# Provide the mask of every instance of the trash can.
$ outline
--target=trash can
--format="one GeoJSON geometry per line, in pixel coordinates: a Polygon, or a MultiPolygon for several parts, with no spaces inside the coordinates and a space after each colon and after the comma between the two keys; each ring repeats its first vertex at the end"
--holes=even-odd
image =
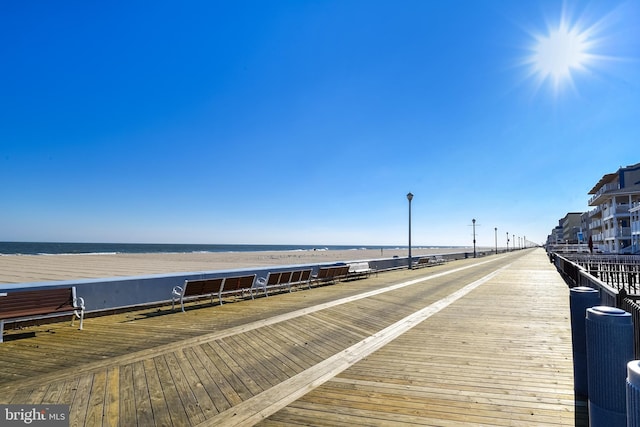
{"type": "Polygon", "coordinates": [[[640,361],[635,360],[627,364],[626,396],[626,401],[627,427],[640,427],[640,361]]]}
{"type": "Polygon", "coordinates": [[[586,310],[587,363],[588,383],[588,407],[590,427],[626,427],[626,388],[627,364],[634,358],[633,343],[633,326],[631,314],[617,308],[605,306],[595,306],[586,310]]]}
{"type": "Polygon", "coordinates": [[[600,298],[598,290],[588,287],[581,286],[570,289],[570,304],[571,324],[572,340],[573,358],[574,388],[576,396],[584,398],[588,397],[587,356],[585,322],[586,320],[586,309],[600,305],[600,298]]]}

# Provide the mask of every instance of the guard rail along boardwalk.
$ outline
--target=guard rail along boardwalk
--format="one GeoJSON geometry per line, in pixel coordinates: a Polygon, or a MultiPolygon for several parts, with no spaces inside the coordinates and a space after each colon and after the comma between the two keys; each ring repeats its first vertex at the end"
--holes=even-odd
{"type": "Polygon", "coordinates": [[[66,315],[72,315],[72,327],[76,317],[80,320],[79,331],[83,329],[84,312],[85,308],[83,299],[76,296],[76,287],[65,288],[43,289],[26,291],[4,292],[0,293],[0,343],[3,343],[4,324],[10,322],[27,321],[54,317],[66,315]]]}

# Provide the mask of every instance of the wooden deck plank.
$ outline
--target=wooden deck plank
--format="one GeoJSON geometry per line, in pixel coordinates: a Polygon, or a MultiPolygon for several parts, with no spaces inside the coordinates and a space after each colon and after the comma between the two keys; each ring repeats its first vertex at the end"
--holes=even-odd
{"type": "Polygon", "coordinates": [[[281,382],[269,369],[263,369],[264,367],[253,358],[251,354],[254,351],[252,343],[248,348],[240,343],[237,337],[229,337],[219,341],[220,346],[224,349],[233,361],[236,372],[242,371],[242,376],[249,379],[259,387],[259,391],[255,392],[256,394],[269,388],[281,382]]]}
{"type": "Polygon", "coordinates": [[[154,425],[154,419],[148,382],[144,362],[136,362],[132,364],[133,385],[136,413],[136,417],[138,425],[154,425]]]}
{"type": "Polygon", "coordinates": [[[61,404],[66,404],[71,405],[75,397],[78,387],[80,377],[76,376],[63,381],[62,391],[58,403],[61,404]]]}
{"type": "Polygon", "coordinates": [[[202,411],[202,415],[205,420],[219,412],[203,385],[203,382],[208,378],[208,374],[204,371],[197,369],[198,365],[194,368],[191,359],[187,357],[184,350],[182,351],[173,352],[180,367],[186,383],[188,385],[191,395],[195,401],[196,406],[202,411]]]}
{"type": "Polygon", "coordinates": [[[121,367],[119,373],[119,378],[118,382],[119,386],[119,395],[120,399],[119,404],[119,411],[118,424],[123,425],[137,425],[137,418],[135,408],[135,398],[133,382],[133,368],[131,364],[128,364],[121,367]]]}
{"type": "Polygon", "coordinates": [[[195,379],[197,378],[197,383],[191,387],[196,390],[196,398],[202,407],[205,414],[205,419],[227,409],[231,406],[223,395],[223,393],[216,382],[200,359],[194,348],[187,348],[183,350],[183,356],[188,364],[190,368],[193,372],[189,376],[195,379]]]}
{"type": "MultiPolygon", "coordinates": [[[[166,360],[165,356],[159,356],[154,359],[161,388],[164,394],[164,398],[168,409],[171,420],[171,425],[176,426],[188,426],[192,425],[187,414],[186,409],[182,402],[181,398],[177,389],[174,385],[174,381],[168,364],[166,360]]],[[[121,421],[121,425],[130,425],[122,421],[121,421]]]]}
{"type": "Polygon", "coordinates": [[[77,389],[73,401],[71,402],[70,409],[69,418],[77,422],[82,425],[86,425],[86,421],[90,396],[95,374],[87,374],[80,376],[77,387],[77,389]]]}
{"type": "Polygon", "coordinates": [[[207,389],[215,404],[218,412],[225,410],[241,402],[242,399],[223,373],[218,369],[219,363],[217,364],[212,360],[204,349],[205,346],[197,346],[190,349],[193,353],[193,357],[199,362],[210,379],[207,389]]]}
{"type": "Polygon", "coordinates": [[[63,389],[63,383],[58,381],[59,382],[54,382],[49,384],[47,390],[42,399],[41,403],[46,404],[57,404],[63,389]]]}
{"type": "Polygon", "coordinates": [[[87,412],[84,424],[88,426],[101,426],[103,423],[105,396],[107,388],[107,383],[108,379],[106,370],[104,371],[99,371],[94,375],[88,400],[87,412]]]}
{"type": "Polygon", "coordinates": [[[261,352],[261,356],[280,368],[288,377],[290,377],[300,372],[305,368],[294,358],[289,356],[289,346],[284,342],[271,335],[268,336],[262,333],[254,331],[250,331],[242,338],[247,342],[254,342],[261,352]]]}
{"type": "Polygon", "coordinates": [[[246,355],[245,359],[245,363],[249,363],[260,371],[261,375],[272,385],[278,384],[291,376],[291,372],[279,363],[274,362],[266,348],[261,345],[263,341],[250,339],[247,334],[244,334],[233,337],[233,344],[235,348],[239,347],[243,349],[246,355]]]}
{"type": "Polygon", "coordinates": [[[147,359],[142,362],[148,387],[149,399],[153,416],[154,425],[166,426],[171,425],[171,418],[163,390],[160,383],[160,380],[154,359],[147,359]]]}
{"type": "Polygon", "coordinates": [[[288,327],[285,328],[280,325],[271,327],[265,329],[265,333],[276,337],[282,342],[289,343],[288,350],[289,357],[294,357],[301,366],[310,367],[324,359],[324,354],[319,354],[309,348],[308,340],[296,333],[295,329],[288,327]]]}
{"type": "Polygon", "coordinates": [[[220,365],[216,365],[227,379],[228,378],[237,394],[241,396],[243,401],[263,391],[263,388],[249,375],[238,364],[234,357],[234,353],[230,354],[225,350],[225,346],[224,347],[220,340],[209,343],[209,347],[217,354],[220,365]]]}
{"type": "Polygon", "coordinates": [[[106,377],[107,383],[105,389],[104,416],[102,426],[106,427],[119,426],[120,400],[119,384],[120,372],[120,368],[116,366],[114,367],[107,368],[106,377]]]}
{"type": "Polygon", "coordinates": [[[200,407],[198,402],[193,393],[188,380],[185,375],[177,355],[180,352],[172,352],[165,355],[164,358],[172,378],[173,385],[181,401],[188,418],[189,423],[193,425],[203,422],[205,419],[202,409],[200,407]]]}

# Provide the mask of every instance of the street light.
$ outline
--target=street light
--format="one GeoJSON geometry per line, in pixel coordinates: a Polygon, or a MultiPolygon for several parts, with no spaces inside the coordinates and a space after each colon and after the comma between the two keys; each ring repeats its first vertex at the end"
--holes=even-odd
{"type": "Polygon", "coordinates": [[[476,258],[476,236],[475,229],[476,219],[472,219],[473,233],[473,244],[474,254],[474,258],[476,258]]]}
{"type": "Polygon", "coordinates": [[[407,197],[409,204],[409,219],[408,240],[408,268],[412,270],[412,264],[411,243],[411,202],[413,198],[413,193],[409,192],[406,197],[407,197]]]}
{"type": "Polygon", "coordinates": [[[498,254],[498,250],[497,235],[497,227],[494,228],[495,236],[495,251],[496,255],[498,254]]]}
{"type": "Polygon", "coordinates": [[[510,233],[506,232],[506,250],[508,253],[509,249],[509,234],[510,233]]]}

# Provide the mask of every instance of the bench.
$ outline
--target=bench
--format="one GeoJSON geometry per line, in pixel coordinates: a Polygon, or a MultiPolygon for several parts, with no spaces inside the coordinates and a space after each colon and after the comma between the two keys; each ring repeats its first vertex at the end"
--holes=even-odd
{"type": "Polygon", "coordinates": [[[256,274],[251,275],[230,277],[226,277],[222,285],[218,294],[220,305],[223,305],[222,296],[224,295],[237,294],[241,294],[243,298],[246,290],[250,293],[252,299],[254,299],[253,293],[252,291],[256,276],[256,274]]]}
{"type": "Polygon", "coordinates": [[[446,263],[446,259],[442,256],[441,255],[437,255],[432,259],[432,263],[439,264],[441,264],[446,263]]]}
{"type": "Polygon", "coordinates": [[[292,270],[277,272],[269,272],[267,278],[258,278],[255,289],[262,289],[267,297],[269,289],[287,289],[290,293],[293,286],[306,284],[310,289],[311,269],[302,269],[300,270],[292,270]]]}
{"type": "Polygon", "coordinates": [[[422,257],[416,262],[414,266],[418,268],[423,267],[428,267],[445,263],[445,259],[440,255],[435,255],[437,256],[422,257]]]}
{"type": "Polygon", "coordinates": [[[225,278],[214,278],[212,279],[186,280],[183,286],[175,286],[172,291],[172,310],[174,310],[176,301],[179,299],[182,311],[185,312],[184,305],[185,300],[192,300],[210,297],[212,305],[214,296],[217,296],[225,278]]]}
{"type": "Polygon", "coordinates": [[[326,283],[332,283],[348,276],[349,269],[349,265],[342,265],[338,266],[328,266],[320,267],[316,276],[312,277],[315,282],[326,283]]]}
{"type": "Polygon", "coordinates": [[[175,304],[179,299],[183,313],[185,311],[184,306],[184,300],[202,299],[207,297],[211,298],[211,303],[213,304],[213,298],[217,295],[220,305],[223,305],[222,295],[240,294],[244,297],[244,292],[249,291],[253,300],[253,295],[251,291],[256,275],[226,277],[222,278],[186,280],[183,286],[175,286],[172,291],[172,310],[175,310],[175,304]]]}
{"type": "Polygon", "coordinates": [[[362,262],[354,263],[349,264],[348,276],[355,278],[364,277],[368,277],[371,273],[374,270],[370,268],[369,263],[365,261],[366,262],[362,262]]]}
{"type": "Polygon", "coordinates": [[[76,317],[80,320],[79,330],[83,330],[83,323],[85,307],[83,299],[76,296],[76,287],[69,287],[67,288],[59,288],[18,291],[13,292],[9,291],[0,293],[0,343],[3,343],[4,324],[10,322],[14,322],[57,317],[65,315],[72,315],[72,327],[76,317]]]}

